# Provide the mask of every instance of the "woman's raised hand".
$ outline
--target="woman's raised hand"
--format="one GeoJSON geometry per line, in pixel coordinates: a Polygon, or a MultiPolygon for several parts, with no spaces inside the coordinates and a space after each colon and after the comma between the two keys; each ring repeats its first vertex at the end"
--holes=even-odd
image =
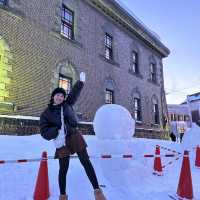
{"type": "Polygon", "coordinates": [[[85,82],[86,76],[85,72],[81,72],[80,75],[80,81],[85,82]]]}

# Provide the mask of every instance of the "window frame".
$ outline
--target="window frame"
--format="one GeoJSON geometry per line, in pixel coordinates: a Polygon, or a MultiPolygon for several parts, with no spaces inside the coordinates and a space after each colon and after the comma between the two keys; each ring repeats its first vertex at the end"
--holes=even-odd
{"type": "Polygon", "coordinates": [[[59,84],[58,82],[59,87],[61,87],[65,90],[67,95],[69,94],[72,88],[73,79],[70,77],[66,76],[62,74],[59,74],[59,84]],[[61,84],[60,83],[61,78],[63,81],[64,79],[68,81],[66,82],[70,82],[70,89],[67,89],[63,88],[61,84]]]}
{"type": "Polygon", "coordinates": [[[114,104],[114,91],[110,89],[106,88],[105,93],[105,104],[114,104]],[[107,95],[109,95],[108,97],[107,99],[107,95]]]}
{"type": "Polygon", "coordinates": [[[61,13],[61,34],[67,38],[73,40],[74,40],[74,11],[73,11],[66,6],[67,5],[62,4],[61,13]],[[70,16],[72,19],[71,21],[66,18],[66,15],[70,16]],[[67,28],[68,32],[67,35],[64,30],[66,30],[63,28],[67,28]]]}
{"type": "Polygon", "coordinates": [[[159,109],[158,103],[154,103],[153,106],[153,116],[154,124],[159,125],[160,123],[159,109]]]}
{"type": "Polygon", "coordinates": [[[139,61],[138,63],[139,59],[138,52],[136,51],[132,51],[131,56],[132,61],[131,62],[131,71],[135,73],[135,74],[139,74],[139,61]],[[135,60],[133,57],[134,54],[135,60]]]}
{"type": "Polygon", "coordinates": [[[157,78],[156,75],[157,77],[156,68],[156,64],[152,62],[150,64],[150,80],[155,83],[157,82],[157,78]]]}
{"type": "Polygon", "coordinates": [[[105,34],[104,38],[105,52],[105,58],[108,60],[113,60],[113,38],[110,34],[106,33],[105,34]],[[108,51],[108,55],[107,57],[107,53],[108,51]]]}
{"type": "Polygon", "coordinates": [[[141,122],[142,120],[142,111],[141,102],[141,98],[136,97],[135,96],[133,100],[134,106],[134,118],[136,122],[141,122]],[[136,105],[137,102],[137,107],[136,105]]]}
{"type": "Polygon", "coordinates": [[[0,0],[0,6],[3,5],[1,6],[7,5],[8,1],[9,0],[0,0]]]}

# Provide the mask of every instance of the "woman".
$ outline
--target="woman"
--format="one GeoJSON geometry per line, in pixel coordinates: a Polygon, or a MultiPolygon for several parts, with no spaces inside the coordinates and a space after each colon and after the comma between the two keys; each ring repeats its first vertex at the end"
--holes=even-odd
{"type": "Polygon", "coordinates": [[[60,194],[59,200],[67,200],[68,196],[66,193],[66,177],[69,165],[70,154],[77,153],[79,159],[84,168],[87,175],[92,185],[94,190],[95,200],[106,200],[105,196],[99,186],[95,172],[93,167],[91,163],[86,149],[87,145],[82,136],[77,129],[78,124],[76,114],[74,111],[72,106],[74,105],[83,87],[85,80],[85,74],[82,72],[80,75],[80,81],[77,81],[69,94],[65,100],[66,94],[64,88],[57,88],[52,92],[51,96],[50,103],[43,113],[41,114],[40,121],[40,130],[42,137],[48,140],[53,140],[56,148],[55,157],[59,159],[59,175],[58,175],[60,194]]]}

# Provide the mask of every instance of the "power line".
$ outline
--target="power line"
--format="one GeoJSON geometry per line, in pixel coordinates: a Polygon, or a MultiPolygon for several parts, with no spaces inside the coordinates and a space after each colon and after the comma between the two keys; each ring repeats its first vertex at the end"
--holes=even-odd
{"type": "MultiPolygon", "coordinates": [[[[175,90],[173,89],[166,88],[164,89],[170,91],[165,93],[171,94],[169,93],[181,93],[187,95],[188,95],[188,92],[184,92],[182,91],[190,89],[196,86],[199,86],[200,88],[200,83],[197,84],[199,85],[196,84],[192,86],[185,88],[175,90]]],[[[200,89],[199,90],[200,92],[200,89]]]]}

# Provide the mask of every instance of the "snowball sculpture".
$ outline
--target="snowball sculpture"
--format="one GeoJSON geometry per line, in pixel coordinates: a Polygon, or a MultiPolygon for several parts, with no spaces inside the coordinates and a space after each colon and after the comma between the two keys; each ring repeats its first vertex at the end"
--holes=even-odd
{"type": "Polygon", "coordinates": [[[99,139],[129,139],[134,135],[135,131],[135,121],[127,109],[119,105],[113,104],[106,104],[99,108],[96,113],[94,119],[93,124],[95,133],[99,139]]]}

